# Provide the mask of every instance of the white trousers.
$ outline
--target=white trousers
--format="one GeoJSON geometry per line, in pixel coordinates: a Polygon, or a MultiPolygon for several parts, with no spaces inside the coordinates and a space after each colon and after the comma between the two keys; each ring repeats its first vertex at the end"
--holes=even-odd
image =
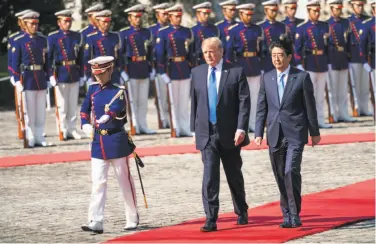
{"type": "Polygon", "coordinates": [[[355,63],[349,63],[349,67],[351,74],[352,79],[354,79],[354,81],[357,97],[358,98],[359,112],[361,114],[365,114],[369,113],[369,103],[370,99],[369,82],[369,75],[367,71],[363,68],[363,64],[355,63]]]}
{"type": "Polygon", "coordinates": [[[77,115],[77,111],[79,91],[79,82],[73,83],[60,83],[55,88],[58,106],[59,110],[60,124],[61,129],[64,134],[70,133],[76,129],[77,115]]]}
{"type": "Polygon", "coordinates": [[[327,72],[314,72],[308,71],[309,74],[313,85],[314,91],[314,95],[316,103],[317,116],[319,125],[320,124],[324,124],[325,122],[324,118],[325,118],[324,114],[325,100],[325,88],[327,80],[327,72]]]}
{"type": "Polygon", "coordinates": [[[43,137],[45,122],[46,98],[46,90],[40,90],[36,91],[32,90],[25,90],[25,99],[24,103],[25,107],[25,113],[26,135],[28,140],[34,140],[38,143],[44,141],[44,135],[43,137]]]}
{"type": "Polygon", "coordinates": [[[91,159],[92,178],[92,190],[90,203],[89,207],[88,218],[88,222],[92,221],[103,222],[104,216],[104,211],[106,198],[107,188],[108,170],[111,163],[112,165],[122,193],[125,205],[125,214],[127,223],[138,223],[138,217],[136,197],[134,182],[129,169],[129,160],[125,157],[122,158],[113,159],[109,160],[105,160],[94,158],[91,159]]]}
{"type": "Polygon", "coordinates": [[[131,87],[132,96],[134,108],[135,111],[132,111],[132,120],[135,121],[135,126],[141,130],[141,131],[144,130],[148,129],[146,116],[147,116],[148,105],[149,83],[149,79],[147,78],[145,79],[130,79],[129,84],[131,87]]]}
{"type": "Polygon", "coordinates": [[[174,105],[172,108],[176,116],[176,121],[174,121],[176,130],[178,136],[182,134],[186,135],[190,133],[190,116],[189,103],[190,95],[191,79],[177,80],[172,80],[171,82],[172,90],[172,94],[174,105]]]}
{"type": "Polygon", "coordinates": [[[170,121],[168,106],[167,87],[166,83],[163,80],[159,74],[157,75],[156,75],[155,79],[157,83],[159,91],[159,95],[158,99],[160,112],[160,117],[163,124],[164,125],[170,125],[170,121]]]}
{"type": "Polygon", "coordinates": [[[260,76],[255,76],[253,77],[247,77],[248,84],[250,92],[251,106],[250,110],[249,129],[250,129],[254,131],[255,129],[256,118],[257,104],[258,95],[260,87],[260,76]]]}
{"type": "Polygon", "coordinates": [[[348,109],[348,69],[344,70],[334,70],[330,69],[329,72],[331,92],[332,94],[333,109],[334,109],[333,113],[335,118],[342,120],[347,119],[349,118],[348,109]]]}

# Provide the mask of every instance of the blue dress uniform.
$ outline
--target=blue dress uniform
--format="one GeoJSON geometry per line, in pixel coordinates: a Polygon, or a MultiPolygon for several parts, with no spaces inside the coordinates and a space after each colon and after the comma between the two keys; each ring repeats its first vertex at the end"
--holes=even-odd
{"type": "MultiPolygon", "coordinates": [[[[192,50],[193,34],[190,29],[182,26],[177,26],[169,25],[159,30],[158,37],[156,41],[156,58],[158,66],[157,72],[161,75],[161,79],[168,84],[168,89],[170,100],[172,123],[171,130],[176,129],[176,136],[191,136],[189,120],[189,102],[191,75],[191,68],[190,64],[192,59],[192,50]]],[[[178,4],[165,10],[171,15],[182,16],[182,10],[178,4]]]]}
{"type": "MultiPolygon", "coordinates": [[[[308,20],[297,26],[295,38],[295,49],[294,56],[298,68],[308,71],[310,74],[314,89],[317,113],[319,126],[322,128],[329,128],[332,126],[325,124],[324,117],[325,93],[326,82],[328,78],[327,38],[329,37],[329,24],[318,20],[316,22],[308,20]]],[[[311,1],[312,5],[307,5],[307,9],[313,9],[320,12],[319,0],[316,1],[311,1]]]]}
{"type": "MultiPolygon", "coordinates": [[[[81,136],[76,132],[77,111],[79,88],[80,73],[79,56],[79,52],[81,45],[81,34],[73,31],[60,29],[49,34],[48,39],[48,57],[47,62],[49,79],[52,86],[56,87],[55,89],[57,102],[59,109],[60,128],[63,134],[64,139],[72,138],[75,139],[81,139],[81,136]]],[[[54,14],[58,17],[59,21],[72,21],[71,14],[73,13],[69,10],[63,10],[54,14]]]]}
{"type": "MultiPolygon", "coordinates": [[[[14,45],[11,50],[12,54],[12,70],[15,72],[13,76],[19,91],[23,90],[26,92],[22,96],[24,100],[24,104],[27,115],[25,120],[26,122],[26,134],[30,148],[36,144],[42,146],[48,146],[43,136],[45,121],[46,95],[47,81],[46,77],[47,73],[47,66],[46,62],[47,56],[47,38],[39,33],[31,34],[27,29],[27,33],[21,35],[14,39],[14,45]]],[[[38,23],[39,13],[31,11],[21,17],[25,22],[38,23]]]]}
{"type": "MultiPolygon", "coordinates": [[[[106,185],[110,163],[112,165],[122,193],[125,205],[126,224],[125,229],[135,229],[139,222],[136,203],[135,189],[132,177],[129,170],[129,163],[127,157],[133,152],[135,148],[134,144],[129,142],[127,134],[124,129],[124,125],[127,121],[126,116],[126,98],[125,89],[107,81],[90,85],[81,109],[81,119],[82,127],[85,133],[92,138],[91,147],[91,157],[92,179],[93,184],[88,217],[89,224],[82,226],[82,230],[98,233],[103,233],[104,208],[106,199],[106,185]]],[[[93,74],[100,75],[113,67],[114,57],[108,56],[102,56],[89,61],[93,74]]]]}
{"type": "MultiPolygon", "coordinates": [[[[273,41],[278,40],[287,34],[288,34],[288,29],[284,23],[275,20],[271,20],[265,19],[265,20],[258,22],[257,25],[258,25],[263,29],[264,33],[263,45],[262,50],[262,69],[264,73],[269,72],[269,71],[274,69],[269,51],[269,47],[272,42],[273,41]]],[[[263,8],[268,8],[276,10],[278,10],[277,0],[269,0],[271,1],[266,1],[261,4],[265,7],[263,8]]]]}
{"type": "MultiPolygon", "coordinates": [[[[101,56],[113,56],[115,59],[115,64],[114,71],[111,78],[111,82],[116,83],[120,83],[120,71],[122,67],[121,48],[122,46],[120,38],[118,34],[114,32],[105,32],[98,29],[87,36],[86,41],[84,45],[84,55],[83,66],[86,79],[87,77],[87,82],[92,82],[91,71],[89,63],[88,65],[88,60],[101,56]]],[[[93,15],[98,19],[103,17],[106,21],[110,21],[112,12],[108,10],[104,10],[93,15]]]]}
{"type": "MultiPolygon", "coordinates": [[[[328,64],[329,79],[331,90],[334,112],[333,110],[334,116],[339,121],[353,122],[355,120],[349,117],[348,112],[348,61],[349,55],[347,46],[350,28],[348,19],[339,18],[332,16],[328,21],[330,31],[330,35],[328,39],[328,64]]],[[[342,0],[329,0],[327,3],[329,4],[330,8],[342,9],[342,0]]]]}
{"type": "MultiPolygon", "coordinates": [[[[211,37],[220,37],[220,32],[217,26],[209,23],[202,23],[198,21],[196,25],[192,27],[192,31],[194,36],[194,40],[192,56],[193,60],[192,67],[193,67],[206,63],[203,57],[202,51],[201,49],[201,45],[204,39],[211,37]]],[[[210,13],[211,11],[212,4],[209,2],[206,2],[193,6],[193,10],[194,9],[198,12],[205,12],[210,13]]]]}
{"type": "MultiPolygon", "coordinates": [[[[350,42],[348,43],[350,51],[349,70],[350,74],[350,78],[355,86],[356,93],[358,98],[359,111],[359,115],[371,115],[368,105],[369,105],[369,76],[366,70],[364,70],[363,65],[364,55],[361,51],[360,47],[361,43],[361,35],[363,24],[361,23],[369,17],[362,15],[358,15],[352,14],[348,19],[350,22],[350,27],[351,31],[350,36],[350,42]]],[[[358,0],[353,0],[349,3],[364,4],[366,1],[358,0]]]]}
{"type": "MultiPolygon", "coordinates": [[[[224,49],[224,56],[226,52],[226,37],[227,37],[229,33],[228,32],[229,27],[230,27],[238,23],[237,21],[233,19],[229,20],[227,19],[225,19],[220,21],[215,24],[219,30],[220,34],[220,38],[224,49]]],[[[222,8],[223,9],[231,9],[235,10],[236,9],[237,1],[235,0],[229,0],[219,3],[219,4],[222,8]]]]}
{"type": "MultiPolygon", "coordinates": [[[[129,77],[129,81],[128,90],[130,95],[130,99],[132,114],[132,120],[137,134],[154,134],[155,132],[149,129],[147,123],[148,100],[149,86],[150,83],[149,76],[152,71],[152,36],[151,31],[140,26],[130,26],[120,30],[119,34],[122,45],[122,53],[121,57],[125,59],[122,74],[122,78],[125,72],[127,77],[129,77]]],[[[124,12],[130,15],[141,17],[145,8],[141,3],[125,10],[124,12]]],[[[128,78],[123,78],[126,82],[128,78]]]]}

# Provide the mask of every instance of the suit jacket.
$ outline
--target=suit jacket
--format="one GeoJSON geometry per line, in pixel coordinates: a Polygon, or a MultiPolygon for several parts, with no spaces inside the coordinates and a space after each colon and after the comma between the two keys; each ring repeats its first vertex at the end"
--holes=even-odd
{"type": "MultiPolygon", "coordinates": [[[[217,122],[216,127],[219,134],[220,143],[224,148],[229,149],[235,148],[234,141],[234,137],[237,129],[245,130],[245,140],[238,146],[241,147],[249,144],[248,129],[250,110],[250,94],[247,80],[242,67],[233,65],[229,63],[223,62],[222,71],[219,86],[217,100],[217,122]]],[[[209,140],[209,120],[208,83],[208,64],[202,64],[192,70],[192,82],[191,111],[191,131],[195,132],[196,140],[196,148],[203,151],[209,140]]]]}
{"type": "Polygon", "coordinates": [[[258,99],[256,122],[255,137],[263,137],[265,122],[267,122],[267,142],[269,146],[276,147],[278,142],[281,128],[288,143],[292,145],[306,144],[308,141],[308,130],[311,136],[316,136],[320,135],[319,131],[313,87],[310,77],[308,73],[295,68],[291,66],[281,103],[279,102],[277,73],[276,69],[266,73],[262,76],[258,99]]]}

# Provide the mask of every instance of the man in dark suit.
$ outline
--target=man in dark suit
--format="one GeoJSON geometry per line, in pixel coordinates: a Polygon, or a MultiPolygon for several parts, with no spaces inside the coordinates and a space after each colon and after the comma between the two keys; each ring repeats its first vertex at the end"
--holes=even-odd
{"type": "Polygon", "coordinates": [[[191,131],[195,133],[196,148],[201,151],[204,168],[204,172],[202,190],[202,196],[206,217],[206,223],[201,229],[202,232],[216,231],[217,227],[216,223],[219,209],[219,202],[218,197],[219,193],[220,167],[220,160],[222,160],[223,166],[230,189],[233,201],[235,212],[238,216],[237,224],[248,224],[248,206],[245,199],[244,181],[241,169],[242,165],[242,159],[240,155],[240,148],[249,144],[248,129],[250,105],[250,95],[247,80],[242,68],[222,61],[223,49],[220,39],[216,37],[204,39],[202,45],[202,50],[206,63],[194,68],[192,72],[191,121],[191,131]]]}
{"type": "Polygon", "coordinates": [[[308,73],[295,68],[290,65],[293,50],[292,43],[288,41],[274,41],[269,48],[275,69],[266,73],[262,76],[258,100],[256,120],[255,143],[261,145],[264,132],[265,121],[267,124],[267,142],[269,146],[269,153],[273,171],[280,193],[280,204],[283,215],[284,222],[279,226],[282,228],[294,228],[302,225],[299,215],[301,208],[301,163],[304,146],[308,141],[308,130],[311,135],[313,146],[320,142],[320,136],[312,82],[308,73]]]}

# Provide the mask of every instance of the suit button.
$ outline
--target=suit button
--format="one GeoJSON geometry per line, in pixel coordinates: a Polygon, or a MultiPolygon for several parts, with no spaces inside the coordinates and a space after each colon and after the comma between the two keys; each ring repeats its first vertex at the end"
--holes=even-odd
{"type": "Polygon", "coordinates": [[[279,120],[280,125],[281,124],[281,120],[279,120]]]}

